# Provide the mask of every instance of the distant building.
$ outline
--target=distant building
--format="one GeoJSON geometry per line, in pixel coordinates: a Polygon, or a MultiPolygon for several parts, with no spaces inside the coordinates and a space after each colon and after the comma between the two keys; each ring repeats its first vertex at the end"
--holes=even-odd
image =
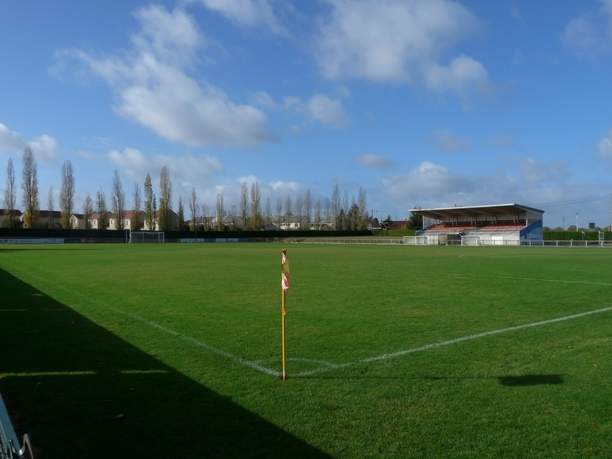
{"type": "Polygon", "coordinates": [[[73,229],[85,229],[85,225],[84,216],[83,214],[75,213],[73,213],[70,217],[70,228],[73,229]]]}
{"type": "Polygon", "coordinates": [[[296,221],[292,221],[290,222],[282,222],[280,225],[280,229],[284,231],[299,230],[301,229],[301,222],[296,221]]]}
{"type": "Polygon", "coordinates": [[[10,217],[12,213],[14,225],[18,227],[21,226],[22,211],[15,209],[11,211],[7,209],[0,209],[0,228],[9,228],[10,217]]]}
{"type": "Polygon", "coordinates": [[[464,245],[519,245],[522,240],[543,240],[543,217],[544,211],[515,203],[505,204],[485,205],[422,209],[412,209],[411,213],[423,216],[423,230],[417,232],[416,243],[427,245],[442,245],[456,243],[464,245]]]}
{"type": "MultiPolygon", "coordinates": [[[[42,229],[61,229],[61,212],[57,211],[39,210],[36,215],[36,218],[34,222],[33,228],[42,229]]],[[[21,221],[23,225],[24,214],[21,214],[21,221]]]]}
{"type": "Polygon", "coordinates": [[[101,222],[102,218],[101,217],[103,216],[107,223],[110,219],[112,214],[108,212],[107,211],[105,215],[103,215],[97,212],[96,212],[91,215],[91,216],[89,220],[89,225],[91,229],[98,230],[104,230],[108,229],[108,222],[103,229],[101,226],[101,222]]]}
{"type": "Polygon", "coordinates": [[[409,221],[405,220],[386,220],[382,223],[386,229],[395,230],[403,230],[409,227],[409,221]]]}
{"type": "Polygon", "coordinates": [[[596,224],[595,222],[591,222],[588,224],[588,228],[591,230],[595,230],[596,228],[596,224]]]}
{"type": "MultiPolygon", "coordinates": [[[[144,225],[144,211],[127,210],[122,213],[122,221],[124,230],[130,230],[134,231],[142,229],[144,225]]],[[[118,225],[114,214],[111,214],[108,221],[109,221],[108,229],[113,230],[117,230],[119,225],[118,225]]]]}

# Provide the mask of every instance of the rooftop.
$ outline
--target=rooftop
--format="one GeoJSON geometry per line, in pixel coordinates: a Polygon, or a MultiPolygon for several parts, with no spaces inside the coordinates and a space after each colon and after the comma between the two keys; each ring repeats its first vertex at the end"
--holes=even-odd
{"type": "Polygon", "coordinates": [[[420,209],[420,208],[411,209],[410,212],[422,215],[426,217],[435,219],[465,216],[494,215],[500,215],[518,213],[529,211],[543,213],[545,211],[524,205],[515,203],[503,203],[501,204],[480,205],[470,206],[458,206],[435,208],[420,209]]]}

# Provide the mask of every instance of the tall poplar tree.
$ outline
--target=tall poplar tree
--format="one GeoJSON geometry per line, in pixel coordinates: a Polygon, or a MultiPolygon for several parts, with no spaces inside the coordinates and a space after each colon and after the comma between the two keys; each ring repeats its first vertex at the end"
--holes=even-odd
{"type": "Polygon", "coordinates": [[[150,176],[151,175],[147,173],[145,180],[144,187],[144,217],[146,226],[149,231],[154,230],[153,222],[155,217],[154,213],[153,204],[153,194],[152,181],[150,176]]]}
{"type": "Polygon", "coordinates": [[[8,211],[7,220],[9,228],[14,228],[16,225],[16,215],[15,217],[16,203],[15,176],[13,162],[9,157],[7,165],[7,172],[5,192],[4,199],[4,208],[8,211]]]}
{"type": "Polygon", "coordinates": [[[26,147],[23,156],[22,179],[22,195],[24,211],[24,226],[27,228],[33,228],[36,224],[38,216],[39,206],[39,197],[37,173],[37,165],[32,151],[30,147],[26,147]]]}
{"type": "Polygon", "coordinates": [[[70,218],[73,212],[74,204],[75,184],[72,166],[71,162],[68,160],[62,164],[62,181],[60,195],[60,205],[61,217],[60,222],[63,229],[70,229],[70,218]]]}

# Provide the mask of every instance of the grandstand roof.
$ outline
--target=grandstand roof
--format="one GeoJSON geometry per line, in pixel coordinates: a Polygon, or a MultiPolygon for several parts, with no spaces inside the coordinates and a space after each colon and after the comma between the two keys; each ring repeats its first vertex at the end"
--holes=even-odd
{"type": "Polygon", "coordinates": [[[416,208],[409,211],[429,218],[440,219],[453,217],[487,215],[499,215],[513,213],[517,213],[529,211],[544,213],[544,211],[539,209],[515,203],[508,203],[504,204],[481,205],[471,206],[458,206],[439,208],[434,208],[422,209],[416,208]]]}

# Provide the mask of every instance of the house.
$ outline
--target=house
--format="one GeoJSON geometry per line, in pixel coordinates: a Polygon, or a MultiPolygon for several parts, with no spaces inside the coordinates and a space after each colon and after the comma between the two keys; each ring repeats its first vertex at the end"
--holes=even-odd
{"type": "MultiPolygon", "coordinates": [[[[36,215],[36,218],[34,222],[33,228],[44,229],[61,229],[61,212],[57,211],[39,210],[36,215]]],[[[24,221],[25,214],[21,214],[21,223],[25,228],[24,221]]]]}
{"type": "MultiPolygon", "coordinates": [[[[142,211],[127,210],[122,213],[123,227],[124,230],[132,230],[134,231],[142,229],[144,224],[144,212],[142,211]]],[[[118,227],[115,216],[114,214],[111,214],[108,221],[108,229],[113,230],[119,229],[118,227]]]]}
{"type": "Polygon", "coordinates": [[[70,217],[70,228],[73,229],[85,229],[85,225],[84,216],[83,214],[73,213],[70,217]]]}
{"type": "Polygon", "coordinates": [[[108,223],[112,215],[110,212],[106,212],[106,213],[102,215],[96,212],[92,214],[89,220],[89,225],[91,229],[96,229],[94,230],[103,229],[108,229],[108,223]],[[102,225],[105,227],[101,227],[101,216],[104,216],[104,220],[106,220],[106,225],[102,225]]]}
{"type": "MultiPolygon", "coordinates": [[[[148,222],[144,221],[144,212],[142,218],[143,225],[142,229],[145,231],[160,231],[159,218],[158,220],[159,212],[156,213],[153,219],[153,227],[149,228],[148,222]]],[[[171,210],[169,210],[169,228],[165,229],[170,231],[178,229],[178,214],[171,210]]]]}
{"type": "Polygon", "coordinates": [[[10,228],[10,217],[12,214],[13,221],[13,225],[17,227],[21,226],[21,222],[22,212],[16,209],[11,210],[5,209],[0,209],[0,228],[10,228]]]}
{"type": "Polygon", "coordinates": [[[295,221],[291,221],[287,222],[282,222],[280,225],[280,229],[284,231],[294,230],[298,230],[301,229],[301,222],[295,221]]]}

